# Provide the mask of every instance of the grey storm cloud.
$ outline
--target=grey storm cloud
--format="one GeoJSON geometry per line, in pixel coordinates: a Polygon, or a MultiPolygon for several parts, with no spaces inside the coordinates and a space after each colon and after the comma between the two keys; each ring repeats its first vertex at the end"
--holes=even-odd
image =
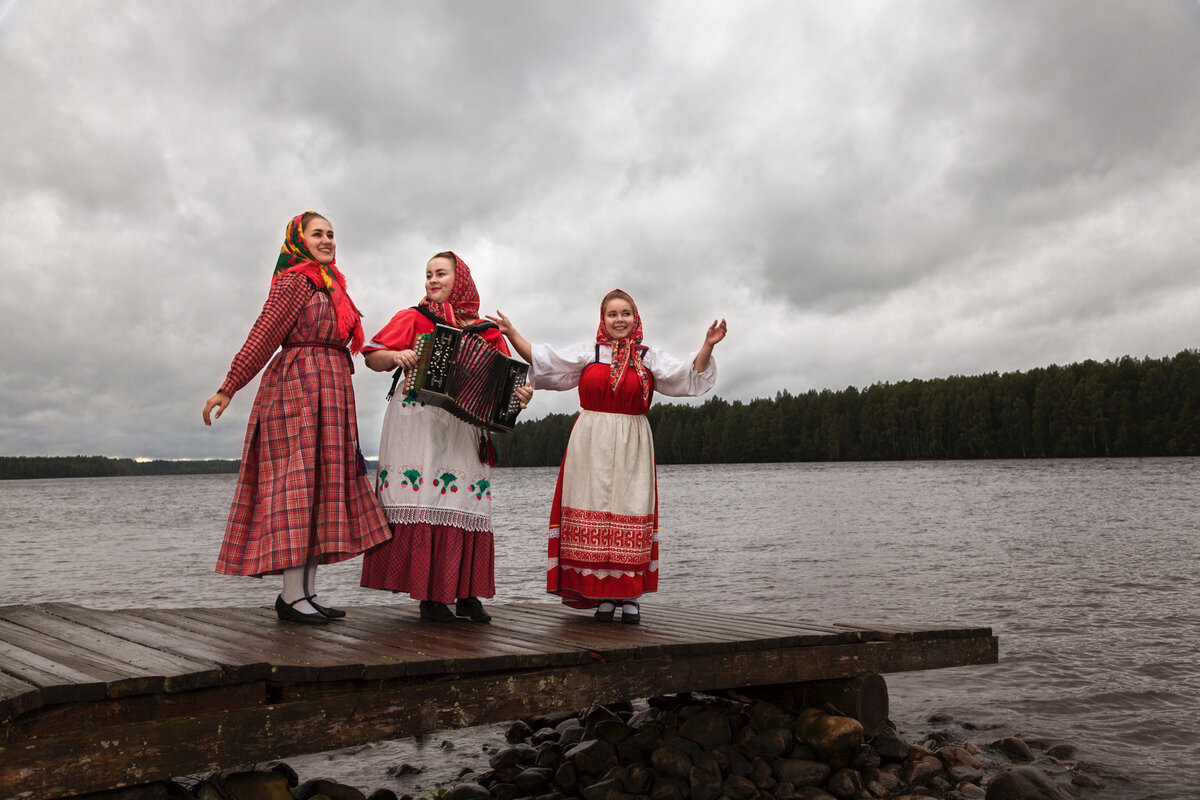
{"type": "MultiPolygon", "coordinates": [[[[338,233],[339,257],[369,334],[421,297],[423,262],[436,251],[453,248],[473,267],[486,311],[500,307],[531,340],[566,344],[593,336],[601,294],[618,285],[637,297],[650,341],[682,356],[698,346],[708,321],[726,316],[731,336],[717,350],[720,396],[737,399],[912,378],[1021,369],[1088,358],[1172,354],[1198,341],[1197,211],[1200,207],[1200,11],[1195,2],[854,3],[750,2],[211,2],[199,7],[169,3],[0,0],[0,240],[8,291],[0,293],[0,453],[232,458],[238,454],[255,383],[239,393],[225,418],[207,430],[198,417],[260,309],[287,219],[310,207],[329,215],[338,233]]],[[[387,379],[360,366],[355,378],[364,448],[374,452],[387,379]]],[[[530,414],[575,409],[571,394],[538,393],[530,414]]]]}

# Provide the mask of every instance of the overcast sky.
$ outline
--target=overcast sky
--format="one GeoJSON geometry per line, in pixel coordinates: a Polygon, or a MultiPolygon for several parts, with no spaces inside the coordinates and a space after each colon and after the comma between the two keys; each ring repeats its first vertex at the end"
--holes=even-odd
{"type": "MultiPolygon", "coordinates": [[[[262,306],[287,219],[311,207],[329,216],[339,241],[338,258],[369,335],[422,296],[424,262],[436,251],[453,248],[472,267],[486,310],[502,308],[529,339],[565,345],[594,337],[601,294],[621,286],[638,300],[649,342],[683,357],[700,345],[708,322],[727,317],[730,337],[717,348],[719,396],[732,400],[939,376],[1016,370],[1125,355],[1163,357],[1200,344],[1200,15],[1193,0],[1029,2],[478,2],[0,1],[0,315],[0,455],[87,454],[140,457],[238,457],[256,382],[237,395],[225,417],[206,430],[199,417],[262,306]]],[[[355,380],[364,452],[376,453],[388,379],[359,365],[355,380]]],[[[528,414],[575,410],[575,394],[540,392],[528,414]]]]}

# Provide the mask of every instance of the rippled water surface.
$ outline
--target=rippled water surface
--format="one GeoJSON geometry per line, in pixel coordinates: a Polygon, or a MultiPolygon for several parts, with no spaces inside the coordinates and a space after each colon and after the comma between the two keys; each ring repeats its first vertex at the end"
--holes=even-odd
{"type": "MultiPolygon", "coordinates": [[[[1000,636],[1000,664],[888,676],[894,719],[910,737],[942,728],[984,743],[1013,732],[1071,744],[1106,777],[1100,798],[1192,798],[1200,785],[1200,538],[1193,498],[1200,483],[1200,459],[675,466],[660,468],[661,591],[643,601],[645,624],[653,624],[655,605],[671,603],[778,618],[989,626],[1000,636]],[[951,721],[928,722],[936,712],[951,721]]],[[[0,604],[63,601],[99,608],[269,604],[279,590],[276,581],[218,576],[212,570],[233,490],[233,475],[0,482],[0,604]]],[[[556,475],[553,469],[499,469],[494,474],[498,601],[548,600],[544,593],[545,525],[556,475]]],[[[493,730],[474,730],[291,760],[304,775],[337,777],[369,790],[387,785],[409,790],[440,776],[434,763],[483,764],[482,743],[497,740],[493,730]],[[405,785],[384,773],[404,760],[430,769],[405,785]]],[[[412,602],[358,587],[358,559],[320,571],[322,592],[340,605],[412,602]]]]}

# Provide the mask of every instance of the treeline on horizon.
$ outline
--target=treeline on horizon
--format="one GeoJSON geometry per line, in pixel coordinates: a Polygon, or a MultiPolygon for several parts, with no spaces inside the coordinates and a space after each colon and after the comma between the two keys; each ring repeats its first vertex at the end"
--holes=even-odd
{"type": "MultiPolygon", "coordinates": [[[[951,459],[1200,456],[1200,351],[1188,349],[1172,357],[1093,361],[1014,372],[875,384],[865,389],[813,390],[795,396],[784,390],[771,399],[727,402],[717,396],[697,406],[656,403],[648,413],[659,464],[951,459]]],[[[556,466],[560,463],[576,414],[551,414],[538,420],[519,422],[513,432],[493,437],[502,466],[556,466]]]]}
{"type": "Polygon", "coordinates": [[[23,479],[168,475],[193,474],[236,473],[239,467],[239,460],[163,460],[141,461],[127,458],[76,455],[66,456],[0,457],[0,480],[23,479]]]}

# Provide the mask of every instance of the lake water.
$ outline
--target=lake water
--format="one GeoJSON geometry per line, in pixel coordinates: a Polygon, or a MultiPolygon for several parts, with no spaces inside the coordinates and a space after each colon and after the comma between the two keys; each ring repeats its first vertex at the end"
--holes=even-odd
{"type": "MultiPolygon", "coordinates": [[[[652,624],[656,605],[678,604],[785,619],[991,626],[1000,638],[1000,664],[888,676],[893,718],[911,741],[932,730],[949,730],[982,744],[1012,733],[1069,743],[1105,777],[1098,798],[1180,800],[1197,796],[1200,785],[1200,541],[1194,497],[1200,482],[1199,459],[1102,460],[673,466],[660,468],[661,591],[643,600],[645,624],[652,624]]],[[[234,475],[0,482],[0,605],[60,600],[97,608],[270,604],[279,590],[277,581],[218,576],[212,572],[233,490],[234,475]]],[[[466,765],[484,768],[483,745],[500,739],[494,729],[477,729],[289,760],[304,777],[329,776],[369,790],[383,786],[411,792],[466,765]],[[404,761],[427,768],[423,774],[398,781],[385,772],[404,761]]],[[[498,602],[544,600],[545,528],[555,477],[554,469],[499,469],[494,472],[498,602]]],[[[358,559],[321,569],[319,587],[337,605],[411,603],[405,597],[360,589],[358,559]]]]}

